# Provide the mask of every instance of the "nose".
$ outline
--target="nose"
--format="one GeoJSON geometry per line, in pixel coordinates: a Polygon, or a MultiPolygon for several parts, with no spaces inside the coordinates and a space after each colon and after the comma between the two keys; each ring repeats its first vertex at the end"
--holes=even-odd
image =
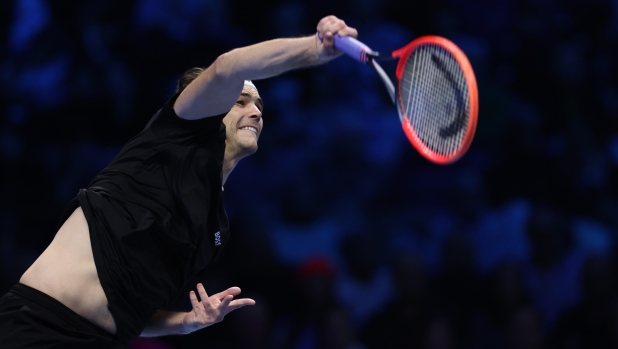
{"type": "Polygon", "coordinates": [[[248,117],[251,119],[256,120],[256,122],[259,122],[261,120],[262,114],[262,113],[256,105],[253,105],[250,111],[250,113],[248,117]]]}

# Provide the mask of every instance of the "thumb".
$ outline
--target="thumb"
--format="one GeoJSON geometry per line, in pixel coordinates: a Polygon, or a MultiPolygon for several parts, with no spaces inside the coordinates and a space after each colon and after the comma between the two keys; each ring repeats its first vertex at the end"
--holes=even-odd
{"type": "Polygon", "coordinates": [[[324,46],[329,47],[334,47],[334,36],[332,32],[326,32],[324,35],[323,42],[324,46]]]}

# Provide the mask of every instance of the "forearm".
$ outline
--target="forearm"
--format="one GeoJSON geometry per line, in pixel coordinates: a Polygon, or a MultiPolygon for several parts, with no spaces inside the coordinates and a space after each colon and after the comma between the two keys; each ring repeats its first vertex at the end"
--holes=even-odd
{"type": "Polygon", "coordinates": [[[241,48],[235,49],[222,55],[187,87],[177,99],[174,109],[179,116],[186,119],[195,119],[227,112],[235,102],[240,94],[245,80],[256,80],[271,77],[295,69],[312,66],[320,63],[320,59],[317,53],[315,36],[291,39],[276,39],[241,48]]]}
{"type": "Polygon", "coordinates": [[[323,35],[319,40],[316,34],[306,37],[269,40],[252,45],[232,50],[220,56],[192,82],[185,89],[176,100],[174,109],[179,117],[186,119],[198,119],[228,112],[236,101],[242,90],[245,80],[258,80],[273,77],[284,73],[288,71],[313,66],[331,60],[342,54],[334,48],[334,34],[356,36],[358,32],[353,28],[347,27],[343,21],[333,16],[328,16],[319,21],[317,29],[323,35]]]}
{"type": "Polygon", "coordinates": [[[183,317],[187,314],[180,312],[171,312],[158,310],[151,318],[142,332],[140,336],[143,337],[153,337],[178,334],[186,334],[187,332],[183,324],[183,317]]]}
{"type": "Polygon", "coordinates": [[[235,80],[254,80],[263,79],[279,75],[291,70],[313,66],[322,63],[318,54],[316,36],[311,36],[299,38],[276,39],[263,42],[253,45],[235,49],[221,56],[216,63],[216,72],[218,76],[235,80]]]}

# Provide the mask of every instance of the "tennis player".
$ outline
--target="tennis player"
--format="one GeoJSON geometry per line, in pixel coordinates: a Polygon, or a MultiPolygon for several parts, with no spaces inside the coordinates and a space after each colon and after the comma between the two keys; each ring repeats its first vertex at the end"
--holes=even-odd
{"type": "Polygon", "coordinates": [[[139,336],[155,336],[190,333],[221,321],[231,311],[256,302],[247,298],[235,299],[242,291],[234,287],[210,296],[199,282],[189,296],[193,308],[188,312],[161,311],[184,287],[198,277],[219,258],[229,238],[228,222],[222,201],[222,191],[226,180],[239,161],[257,150],[257,142],[263,126],[263,104],[257,89],[251,81],[272,77],[294,69],[309,67],[327,62],[341,55],[334,47],[334,34],[357,37],[357,31],[336,17],[328,16],[319,21],[316,34],[308,37],[272,40],[232,50],[220,56],[207,69],[191,68],[179,81],[176,93],[151,119],[145,129],[127,143],[114,160],[93,179],[87,189],[82,189],[68,206],[62,218],[63,223],[50,245],[23,275],[20,280],[0,301],[0,348],[126,348],[127,343],[139,336]]]}

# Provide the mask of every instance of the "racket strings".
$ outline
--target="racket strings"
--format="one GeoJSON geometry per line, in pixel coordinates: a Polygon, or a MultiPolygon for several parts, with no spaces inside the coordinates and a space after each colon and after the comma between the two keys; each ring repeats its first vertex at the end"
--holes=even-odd
{"type": "Polygon", "coordinates": [[[448,155],[457,151],[462,144],[468,125],[469,100],[467,83],[459,64],[448,51],[437,45],[427,44],[419,47],[409,56],[405,65],[400,87],[401,107],[403,107],[403,117],[407,118],[420,140],[430,151],[443,155],[448,155]]]}

